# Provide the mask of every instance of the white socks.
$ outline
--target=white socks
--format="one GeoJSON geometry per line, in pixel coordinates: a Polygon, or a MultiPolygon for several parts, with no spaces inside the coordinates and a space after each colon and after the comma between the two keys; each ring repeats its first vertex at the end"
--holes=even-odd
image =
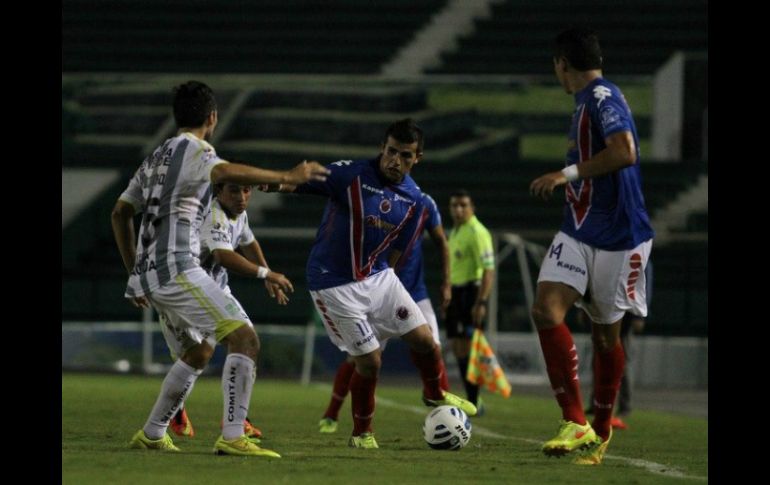
{"type": "Polygon", "coordinates": [[[173,365],[163,381],[160,393],[154,405],[150,415],[143,429],[147,438],[154,440],[162,438],[165,434],[170,420],[175,414],[191,391],[195,381],[202,371],[194,368],[179,359],[173,365]]]}
{"type": "Polygon", "coordinates": [[[256,369],[255,362],[246,355],[237,353],[230,353],[227,357],[223,368],[222,385],[224,400],[223,426],[222,431],[224,440],[232,440],[238,438],[244,434],[244,421],[247,416],[251,393],[256,375],[256,369]]]}

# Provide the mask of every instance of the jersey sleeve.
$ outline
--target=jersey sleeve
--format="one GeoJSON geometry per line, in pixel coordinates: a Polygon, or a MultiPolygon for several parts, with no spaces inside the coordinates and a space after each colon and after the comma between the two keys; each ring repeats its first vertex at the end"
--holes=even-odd
{"type": "Polygon", "coordinates": [[[325,181],[313,181],[297,186],[294,193],[305,194],[319,195],[329,197],[342,197],[346,189],[349,184],[356,169],[354,162],[350,160],[341,160],[325,166],[331,171],[325,181]]]}
{"type": "Polygon", "coordinates": [[[218,157],[213,147],[203,140],[195,140],[187,150],[193,150],[192,157],[192,168],[191,173],[194,180],[200,182],[211,182],[211,172],[214,167],[219,164],[228,162],[218,157]]]}
{"type": "Polygon", "coordinates": [[[427,194],[423,194],[423,202],[428,211],[428,218],[425,227],[429,230],[431,230],[438,226],[442,226],[442,221],[441,216],[436,203],[432,197],[427,194]]]}
{"type": "Polygon", "coordinates": [[[142,182],[144,175],[142,168],[144,165],[143,163],[131,179],[127,188],[119,197],[119,199],[132,205],[136,214],[144,211],[144,200],[142,190],[142,182]]]}
{"type": "Polygon", "coordinates": [[[494,269],[495,264],[494,253],[494,249],[491,235],[487,229],[482,227],[479,231],[475,232],[474,248],[478,258],[479,258],[481,265],[484,269],[494,269]]]}
{"type": "Polygon", "coordinates": [[[245,246],[249,245],[255,241],[255,237],[252,231],[249,226],[248,218],[245,212],[243,214],[244,221],[242,229],[240,233],[237,237],[237,244],[240,246],[245,246]]]}
{"type": "Polygon", "coordinates": [[[219,249],[233,251],[233,247],[229,229],[229,225],[225,213],[217,207],[213,207],[205,219],[200,232],[201,246],[207,248],[209,252],[219,249]]]}
{"type": "Polygon", "coordinates": [[[605,86],[601,85],[595,89],[592,99],[594,121],[599,129],[604,139],[615,133],[626,131],[633,131],[633,127],[629,108],[628,107],[620,92],[616,90],[611,90],[605,86]],[[604,91],[597,90],[604,87],[604,91]]]}

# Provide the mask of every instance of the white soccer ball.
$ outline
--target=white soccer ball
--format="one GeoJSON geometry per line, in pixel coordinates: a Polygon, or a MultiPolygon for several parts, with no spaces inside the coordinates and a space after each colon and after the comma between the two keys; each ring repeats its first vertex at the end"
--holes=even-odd
{"type": "Polygon", "coordinates": [[[423,428],[424,439],[431,448],[443,450],[458,450],[467,445],[470,439],[472,425],[466,413],[455,406],[443,405],[433,410],[426,416],[423,428]]]}

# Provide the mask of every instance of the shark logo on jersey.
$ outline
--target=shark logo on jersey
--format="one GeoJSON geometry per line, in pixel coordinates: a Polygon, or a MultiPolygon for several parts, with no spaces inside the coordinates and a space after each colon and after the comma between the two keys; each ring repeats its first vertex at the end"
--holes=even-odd
{"type": "Polygon", "coordinates": [[[601,106],[601,104],[604,100],[612,95],[611,90],[605,86],[600,85],[593,88],[594,97],[598,99],[597,106],[601,106]]]}

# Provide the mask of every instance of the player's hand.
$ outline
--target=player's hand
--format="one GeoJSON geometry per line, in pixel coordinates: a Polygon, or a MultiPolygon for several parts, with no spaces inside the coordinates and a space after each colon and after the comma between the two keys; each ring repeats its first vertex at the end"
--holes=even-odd
{"type": "Polygon", "coordinates": [[[567,177],[560,171],[556,171],[544,175],[535,179],[530,185],[530,194],[541,198],[547,200],[550,198],[555,188],[566,183],[567,183],[567,177]]]}
{"type": "Polygon", "coordinates": [[[442,318],[445,318],[447,309],[451,302],[451,286],[449,283],[441,284],[440,291],[441,298],[440,305],[440,311],[442,318]]]}
{"type": "Polygon", "coordinates": [[[472,322],[475,328],[482,329],[484,319],[487,313],[487,308],[486,304],[482,304],[474,303],[472,308],[471,313],[472,322]]]}
{"type": "Polygon", "coordinates": [[[145,297],[141,296],[136,296],[138,297],[133,297],[129,299],[133,306],[137,307],[138,308],[148,308],[150,307],[149,303],[145,297]]]}
{"type": "Polygon", "coordinates": [[[316,161],[311,161],[309,162],[305,160],[290,170],[286,182],[287,184],[298,185],[311,181],[325,181],[327,175],[331,173],[329,170],[316,161]]]}
{"type": "Polygon", "coordinates": [[[293,292],[294,290],[293,286],[289,279],[285,275],[271,271],[269,271],[266,280],[271,283],[272,283],[285,292],[293,292]]]}
{"type": "Polygon", "coordinates": [[[265,286],[267,290],[270,297],[276,300],[279,305],[285,306],[290,300],[280,286],[276,284],[271,282],[266,279],[265,282],[265,286]]]}

